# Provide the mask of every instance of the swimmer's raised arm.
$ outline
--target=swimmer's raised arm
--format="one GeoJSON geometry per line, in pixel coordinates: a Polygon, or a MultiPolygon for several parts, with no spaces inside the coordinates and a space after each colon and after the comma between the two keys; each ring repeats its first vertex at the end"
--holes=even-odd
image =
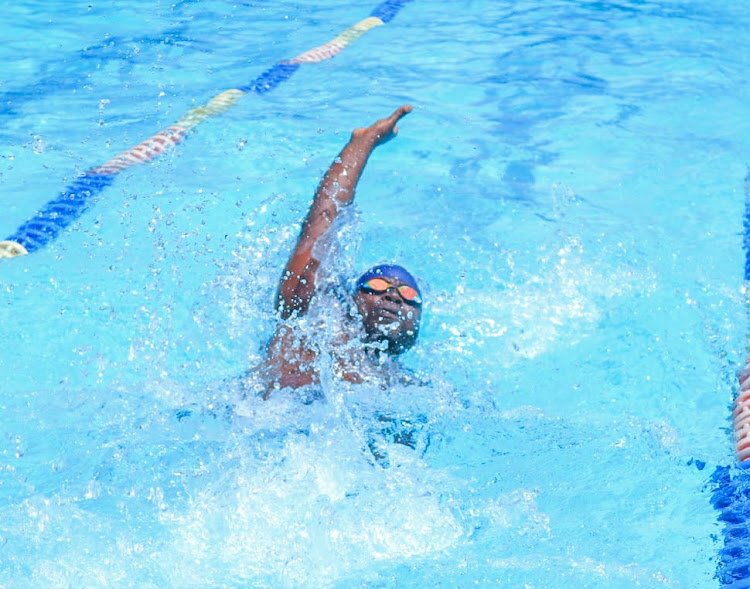
{"type": "Polygon", "coordinates": [[[284,320],[295,314],[304,315],[315,292],[315,274],[321,262],[313,256],[313,246],[331,225],[338,215],[341,208],[347,205],[353,200],[356,187],[368,159],[374,148],[392,138],[398,132],[397,123],[402,117],[412,110],[412,106],[406,105],[399,108],[391,115],[374,123],[368,127],[355,129],[348,143],[331,165],[317,189],[312,205],[304,222],[296,245],[284,270],[276,300],[276,306],[284,320]]]}

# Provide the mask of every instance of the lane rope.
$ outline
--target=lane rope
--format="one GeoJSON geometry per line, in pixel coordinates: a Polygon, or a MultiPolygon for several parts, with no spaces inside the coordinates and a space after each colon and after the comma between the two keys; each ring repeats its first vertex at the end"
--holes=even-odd
{"type": "MultiPolygon", "coordinates": [[[[719,465],[711,478],[715,485],[710,502],[720,514],[718,518],[722,525],[723,546],[719,553],[717,576],[722,585],[733,589],[750,588],[750,354],[742,370],[738,374],[738,390],[733,408],[732,417],[736,456],[739,469],[719,465]]],[[[747,307],[750,312],[750,173],[745,179],[745,212],[743,222],[743,247],[745,251],[744,292],[747,307]]],[[[747,342],[750,344],[750,333],[747,342]]]]}
{"type": "Polygon", "coordinates": [[[5,240],[0,242],[0,258],[10,258],[29,254],[42,248],[53,240],[88,209],[93,199],[113,182],[117,174],[130,167],[147,163],[164,153],[173,149],[185,139],[190,131],[206,119],[220,115],[232,107],[240,98],[249,93],[262,94],[272,90],[292,76],[301,65],[315,63],[332,58],[372,28],[386,24],[392,20],[404,5],[414,0],[387,0],[377,6],[367,18],[346,29],[329,42],[309,50],[291,59],[280,61],[261,74],[250,84],[222,92],[203,105],[193,108],[175,123],[135,146],[119,154],[105,163],[86,172],[57,196],[47,203],[5,240]]]}

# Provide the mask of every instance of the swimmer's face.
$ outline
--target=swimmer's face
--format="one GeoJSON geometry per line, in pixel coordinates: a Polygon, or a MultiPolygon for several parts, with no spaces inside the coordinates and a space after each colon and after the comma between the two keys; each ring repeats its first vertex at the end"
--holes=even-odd
{"type": "Polygon", "coordinates": [[[406,284],[395,278],[383,277],[393,287],[381,293],[369,291],[365,289],[359,289],[355,296],[355,301],[363,322],[369,341],[385,341],[388,345],[388,353],[393,354],[400,354],[413,346],[417,339],[422,310],[420,305],[407,301],[399,292],[396,287],[406,284]]]}

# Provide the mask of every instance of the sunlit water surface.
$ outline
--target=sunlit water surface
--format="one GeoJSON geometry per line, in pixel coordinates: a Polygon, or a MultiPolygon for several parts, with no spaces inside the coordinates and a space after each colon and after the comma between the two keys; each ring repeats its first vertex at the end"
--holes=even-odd
{"type": "MultiPolygon", "coordinates": [[[[742,292],[742,186],[750,138],[747,128],[747,4],[708,1],[514,2],[416,0],[330,61],[305,66],[271,93],[247,96],[223,116],[206,121],[170,155],[123,172],[82,218],[48,247],[31,256],[5,261],[0,269],[0,587],[74,587],[713,587],[721,540],[717,514],[710,505],[710,472],[733,461],[727,420],[747,328],[742,292]],[[346,386],[324,377],[325,400],[307,405],[283,392],[266,401],[242,399],[231,379],[257,363],[273,327],[273,297],[280,273],[319,178],[353,129],[383,116],[403,102],[415,105],[396,140],[376,150],[360,185],[356,208],[338,234],[334,268],[346,278],[381,260],[397,260],[415,271],[424,285],[426,304],[421,343],[403,359],[406,367],[430,383],[423,387],[346,386]],[[412,433],[412,449],[383,430],[383,416],[412,433]],[[388,459],[376,461],[368,447],[374,437],[388,459]]],[[[248,83],[271,65],[321,44],[368,15],[373,6],[330,2],[128,2],[17,2],[3,7],[0,100],[0,234],[8,235],[77,176],[158,131],[221,91],[248,83]]]]}

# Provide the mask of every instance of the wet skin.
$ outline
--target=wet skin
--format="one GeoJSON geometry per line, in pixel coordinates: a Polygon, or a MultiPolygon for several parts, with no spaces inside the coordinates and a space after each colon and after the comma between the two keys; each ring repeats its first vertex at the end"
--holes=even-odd
{"type": "Polygon", "coordinates": [[[367,341],[387,342],[389,354],[398,354],[410,348],[415,342],[417,338],[421,316],[421,306],[411,303],[403,298],[396,288],[404,283],[397,279],[388,277],[382,277],[394,287],[382,293],[376,293],[361,289],[356,293],[355,300],[367,337],[367,341]]]}
{"type": "MultiPolygon", "coordinates": [[[[376,147],[392,139],[398,132],[397,123],[413,109],[405,104],[391,114],[367,127],[355,129],[349,141],[331,165],[318,186],[312,205],[303,223],[300,234],[282,275],[275,305],[281,320],[267,349],[267,354],[261,370],[268,383],[264,398],[268,397],[273,389],[288,387],[297,388],[321,382],[316,367],[317,351],[306,333],[297,333],[286,321],[307,315],[313,297],[319,294],[316,274],[321,262],[314,250],[321,236],[327,231],[342,209],[352,202],[359,179],[368,159],[376,147]]],[[[363,346],[358,357],[344,346],[338,346],[333,350],[335,374],[343,380],[356,383],[364,381],[360,371],[363,360],[377,367],[380,363],[379,353],[398,355],[412,346],[416,341],[422,309],[405,301],[394,288],[380,294],[358,291],[355,296],[356,305],[365,330],[365,344],[376,344],[363,346]]],[[[396,287],[402,283],[389,277],[388,281],[396,287]]],[[[359,320],[351,315],[349,320],[359,320]]]]}
{"type": "Polygon", "coordinates": [[[403,298],[396,288],[405,283],[395,278],[383,277],[386,281],[394,287],[382,293],[375,293],[362,289],[358,290],[355,299],[367,337],[367,341],[388,342],[388,354],[399,354],[413,346],[419,332],[419,322],[422,316],[422,307],[410,302],[403,298]]]}

